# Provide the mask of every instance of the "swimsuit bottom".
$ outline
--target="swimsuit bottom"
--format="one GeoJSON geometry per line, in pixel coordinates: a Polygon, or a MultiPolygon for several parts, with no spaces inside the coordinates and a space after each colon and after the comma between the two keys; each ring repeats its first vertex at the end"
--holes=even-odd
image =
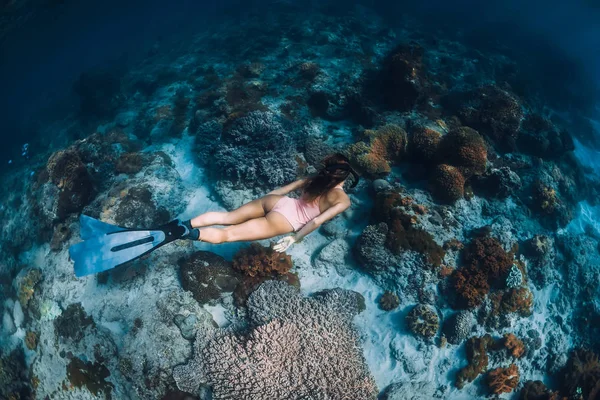
{"type": "Polygon", "coordinates": [[[318,202],[309,203],[286,196],[282,196],[277,202],[271,211],[279,213],[284,216],[293,228],[295,232],[302,228],[307,223],[320,214],[318,202]]]}

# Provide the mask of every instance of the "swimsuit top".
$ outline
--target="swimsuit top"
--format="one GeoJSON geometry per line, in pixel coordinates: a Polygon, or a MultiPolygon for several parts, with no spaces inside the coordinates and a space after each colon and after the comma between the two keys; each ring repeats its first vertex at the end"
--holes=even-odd
{"type": "MultiPolygon", "coordinates": [[[[319,206],[319,201],[322,195],[320,195],[311,202],[306,202],[300,199],[298,201],[299,208],[299,212],[302,216],[304,221],[309,221],[321,214],[319,206]]],[[[336,185],[333,189],[339,189],[343,190],[343,182],[339,183],[341,184],[336,185]]]]}

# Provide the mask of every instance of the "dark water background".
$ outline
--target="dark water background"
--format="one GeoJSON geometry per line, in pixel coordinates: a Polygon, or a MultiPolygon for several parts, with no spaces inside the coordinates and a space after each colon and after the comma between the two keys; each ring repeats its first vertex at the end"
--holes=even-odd
{"type": "MultiPolygon", "coordinates": [[[[40,124],[77,109],[77,98],[73,95],[72,86],[81,73],[94,68],[125,68],[156,46],[171,40],[183,40],[194,33],[231,18],[239,18],[251,12],[260,14],[281,6],[306,8],[310,2],[289,0],[249,1],[138,0],[128,1],[45,1],[34,2],[20,9],[34,12],[33,17],[9,31],[0,41],[0,134],[4,142],[0,149],[0,165],[4,168],[9,158],[18,158],[22,143],[34,141],[40,124]]],[[[600,63],[600,2],[590,0],[582,1],[498,1],[486,2],[464,0],[460,1],[362,1],[364,5],[375,8],[393,25],[404,15],[410,15],[421,20],[433,30],[441,30],[449,37],[456,36],[477,48],[503,49],[518,61],[522,55],[524,68],[537,78],[548,102],[561,108],[576,109],[589,116],[595,114],[596,92],[600,63]]],[[[328,13],[350,9],[347,1],[328,2],[328,13]]],[[[3,16],[15,12],[5,0],[0,6],[3,16]]]]}

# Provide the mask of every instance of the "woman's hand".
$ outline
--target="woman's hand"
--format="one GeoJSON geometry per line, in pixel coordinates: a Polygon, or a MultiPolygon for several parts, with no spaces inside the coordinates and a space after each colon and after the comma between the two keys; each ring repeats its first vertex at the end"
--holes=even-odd
{"type": "Polygon", "coordinates": [[[279,252],[283,252],[287,250],[292,244],[296,243],[296,239],[293,235],[292,236],[288,236],[281,238],[273,248],[275,251],[279,252]]]}

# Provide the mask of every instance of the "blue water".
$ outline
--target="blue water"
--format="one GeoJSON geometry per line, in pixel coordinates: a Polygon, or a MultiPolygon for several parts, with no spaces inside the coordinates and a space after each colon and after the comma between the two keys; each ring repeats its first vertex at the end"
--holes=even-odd
{"type": "MultiPolygon", "coordinates": [[[[0,220],[0,399],[67,398],[157,399],[296,398],[461,399],[522,396],[537,390],[588,400],[600,399],[600,289],[599,163],[600,7],[594,1],[400,2],[264,0],[84,2],[60,1],[0,3],[0,220]],[[81,241],[79,217],[83,214],[126,228],[148,228],[212,211],[227,212],[320,169],[323,156],[342,151],[362,177],[358,186],[347,190],[352,206],[287,250],[292,264],[263,251],[250,262],[244,255],[251,241],[218,244],[177,241],[138,260],[103,273],[76,278],[68,248],[81,241]],[[462,385],[473,340],[489,333],[496,342],[485,350],[488,362],[462,385]],[[282,289],[257,285],[272,278],[299,285],[301,296],[282,289]],[[434,327],[427,331],[410,317],[425,307],[434,327]],[[493,376],[505,374],[516,367],[521,378],[498,386],[493,376]],[[513,333],[524,347],[523,354],[510,348],[502,337],[513,333]],[[320,291],[336,288],[335,296],[301,299],[320,291]],[[229,346],[239,340],[249,353],[229,346]],[[298,382],[294,390],[277,378],[298,382]],[[264,271],[274,265],[286,271],[264,271]],[[587,361],[588,377],[579,361],[587,361]]],[[[266,247],[279,238],[256,241],[266,247]]]]}

